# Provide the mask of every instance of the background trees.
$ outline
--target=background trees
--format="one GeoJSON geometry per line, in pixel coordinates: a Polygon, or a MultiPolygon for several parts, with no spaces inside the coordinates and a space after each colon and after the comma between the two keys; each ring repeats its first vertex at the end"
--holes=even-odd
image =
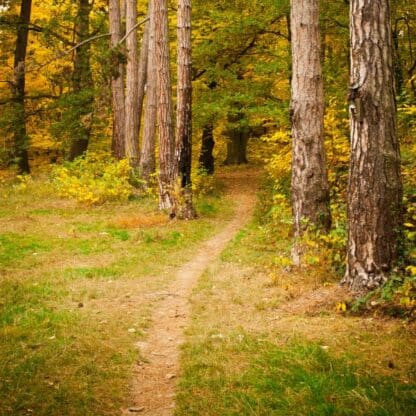
{"type": "MultiPolygon", "coordinates": [[[[344,258],[346,239],[345,202],[350,197],[351,236],[370,220],[353,214],[362,208],[361,198],[369,205],[372,198],[365,196],[375,189],[390,208],[381,211],[403,212],[397,204],[400,197],[398,150],[393,131],[397,128],[397,136],[404,147],[402,164],[405,196],[408,201],[404,209],[405,223],[413,225],[411,207],[414,190],[414,151],[412,139],[415,133],[415,8],[403,0],[395,0],[391,13],[392,42],[390,46],[392,58],[381,64],[393,69],[397,81],[398,119],[385,120],[384,132],[369,130],[368,148],[375,146],[382,153],[370,152],[376,159],[352,158],[350,188],[347,192],[349,153],[346,95],[351,97],[353,123],[354,151],[367,148],[364,141],[356,139],[368,115],[356,106],[375,107],[373,119],[395,111],[391,87],[392,75],[377,79],[379,90],[387,90],[383,98],[370,91],[372,69],[365,76],[352,74],[351,91],[348,91],[349,17],[347,2],[322,1],[318,16],[317,3],[293,1],[291,19],[288,1],[215,0],[209,7],[203,0],[193,0],[192,63],[192,108],[190,102],[188,46],[190,33],[187,23],[180,24],[175,2],[157,2],[155,10],[152,1],[122,2],[62,0],[58,2],[38,1],[33,7],[30,23],[20,24],[20,1],[8,1],[0,11],[1,39],[0,65],[2,70],[0,93],[1,162],[5,169],[26,158],[33,165],[35,173],[50,163],[74,158],[88,150],[95,153],[112,151],[117,158],[125,156],[124,146],[129,143],[128,158],[150,190],[156,169],[160,175],[161,206],[177,212],[178,184],[190,189],[189,163],[191,138],[194,158],[206,172],[213,173],[215,165],[231,165],[254,161],[265,164],[273,180],[274,198],[294,201],[295,234],[300,237],[304,228],[303,218],[319,227],[310,229],[318,235],[329,226],[328,200],[330,193],[333,224],[327,239],[331,240],[336,232],[340,259],[344,258]],[[18,28],[28,29],[24,93],[13,90],[15,71],[14,58],[18,28]],[[380,166],[388,179],[364,189],[358,187],[369,172],[360,168],[374,165],[371,175],[375,177],[380,166]],[[293,87],[293,187],[290,172],[291,146],[289,105],[291,80],[293,87]],[[143,109],[133,96],[138,93],[138,84],[143,86],[143,109]],[[123,10],[129,11],[128,37],[124,29],[123,10]],[[132,69],[140,50],[142,69],[132,69]],[[326,152],[328,181],[325,174],[323,148],[326,152]],[[22,137],[23,146],[15,146],[15,137],[22,137]],[[134,119],[143,117],[141,132],[134,119]],[[173,69],[177,62],[182,69],[177,76],[173,69]],[[19,157],[18,148],[27,151],[27,157],[19,157]],[[18,100],[25,113],[15,111],[18,100]],[[164,23],[155,26],[155,14],[164,23]],[[144,83],[136,80],[138,70],[144,83]],[[130,76],[123,74],[127,63],[130,76]],[[322,97],[322,78],[326,96],[322,97]],[[173,30],[178,23],[182,30],[173,30]],[[324,103],[326,110],[322,123],[324,103]]],[[[390,241],[399,223],[381,216],[376,226],[391,230],[377,240],[390,241]]],[[[367,66],[363,57],[373,53],[357,43],[352,52],[359,68],[367,66]]],[[[391,253],[378,267],[382,270],[396,258],[395,242],[380,250],[391,253]]],[[[366,244],[362,231],[357,231],[353,244],[366,244]]],[[[408,256],[412,249],[404,247],[397,254],[408,256]]],[[[336,260],[338,271],[344,275],[342,260],[336,260]]],[[[405,226],[404,235],[412,235],[411,226],[405,226]]],[[[381,45],[388,39],[379,35],[381,45]]],[[[366,205],[368,213],[374,208],[366,205]]]]}

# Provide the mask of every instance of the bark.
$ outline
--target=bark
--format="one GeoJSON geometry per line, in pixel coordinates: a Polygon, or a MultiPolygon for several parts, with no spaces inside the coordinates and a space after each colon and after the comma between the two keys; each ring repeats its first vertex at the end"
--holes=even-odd
{"type": "Polygon", "coordinates": [[[130,164],[133,168],[137,168],[139,160],[139,148],[138,144],[139,134],[138,92],[138,70],[137,29],[131,30],[137,22],[137,0],[126,0],[126,33],[130,33],[126,39],[127,55],[126,78],[126,103],[125,107],[126,115],[125,127],[126,151],[126,156],[130,164]]]}
{"type": "Polygon", "coordinates": [[[323,230],[329,230],[331,222],[329,207],[329,191],[323,142],[323,126],[324,104],[322,70],[320,61],[321,53],[319,26],[319,0],[292,0],[290,21],[291,27],[292,53],[292,79],[291,84],[292,90],[291,113],[293,143],[292,148],[292,205],[294,220],[294,232],[295,238],[301,236],[307,228],[307,224],[311,224],[323,230]]]}
{"type": "MultiPolygon", "coordinates": [[[[75,49],[74,62],[73,78],[72,82],[73,86],[73,92],[79,96],[80,100],[76,109],[79,120],[75,137],[71,140],[68,158],[71,161],[85,153],[88,147],[91,132],[93,109],[93,97],[92,93],[93,81],[89,57],[90,55],[90,43],[88,42],[75,49]]],[[[89,20],[91,8],[88,0],[78,0],[78,8],[75,27],[76,37],[77,44],[89,38],[89,20]]]]}
{"type": "Polygon", "coordinates": [[[138,82],[137,86],[138,94],[138,105],[137,109],[138,123],[138,135],[140,131],[142,115],[144,98],[145,94],[145,88],[147,80],[148,54],[149,56],[149,40],[150,22],[148,21],[145,25],[141,46],[139,59],[138,64],[138,82]]]}
{"type": "Polygon", "coordinates": [[[223,165],[236,165],[247,164],[248,162],[246,154],[247,152],[247,146],[249,137],[249,133],[248,129],[240,128],[242,129],[235,129],[228,134],[227,147],[227,155],[223,165]]]}
{"type": "Polygon", "coordinates": [[[17,31],[16,44],[14,55],[14,81],[12,85],[12,89],[14,112],[13,128],[14,140],[14,154],[20,174],[26,173],[30,173],[30,169],[28,157],[28,150],[29,140],[27,135],[26,124],[25,97],[25,64],[27,51],[28,37],[28,26],[30,22],[32,0],[22,0],[18,27],[17,31]]]}
{"type": "Polygon", "coordinates": [[[348,196],[348,227],[347,268],[343,283],[357,291],[372,289],[386,281],[388,272],[392,269],[397,256],[398,231],[401,225],[401,201],[402,189],[400,171],[400,154],[396,131],[396,116],[394,70],[392,59],[393,52],[390,21],[390,9],[389,2],[384,0],[350,0],[350,40],[351,48],[350,105],[351,151],[348,196]]]}
{"type": "Polygon", "coordinates": [[[174,210],[173,188],[174,170],[173,165],[174,143],[174,135],[172,123],[171,81],[169,64],[170,62],[168,26],[167,0],[154,0],[155,14],[155,33],[156,55],[158,106],[159,140],[159,204],[161,209],[174,210]]]}
{"type": "Polygon", "coordinates": [[[196,213],[192,201],[192,185],[191,176],[192,154],[192,73],[191,50],[191,0],[178,0],[178,49],[177,68],[178,72],[177,89],[177,127],[175,157],[176,175],[179,181],[180,191],[177,210],[177,215],[181,218],[188,219],[192,219],[196,217],[196,213]]]}
{"type": "Polygon", "coordinates": [[[122,33],[121,18],[119,0],[109,0],[109,21],[111,36],[111,45],[113,53],[111,63],[111,77],[112,93],[113,115],[113,125],[112,148],[113,154],[117,159],[121,159],[125,157],[125,107],[124,84],[124,65],[121,59],[119,48],[119,43],[122,38],[122,33]]]}
{"type": "Polygon", "coordinates": [[[149,35],[148,54],[147,71],[146,94],[143,129],[143,134],[140,161],[140,170],[142,178],[146,181],[148,181],[151,174],[155,172],[155,139],[156,131],[157,109],[157,92],[156,85],[157,79],[155,57],[155,38],[154,34],[155,30],[154,23],[154,0],[149,0],[149,35]]]}
{"type": "Polygon", "coordinates": [[[203,127],[201,149],[199,159],[199,169],[204,171],[208,174],[212,175],[214,173],[215,165],[214,161],[213,151],[215,144],[213,133],[214,127],[213,129],[213,124],[208,124],[203,127]]]}

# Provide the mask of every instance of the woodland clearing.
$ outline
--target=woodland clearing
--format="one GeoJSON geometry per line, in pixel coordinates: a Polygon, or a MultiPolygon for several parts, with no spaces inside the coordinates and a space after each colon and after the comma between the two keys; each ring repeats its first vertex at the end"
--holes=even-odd
{"type": "Polygon", "coordinates": [[[333,276],[316,275],[308,268],[274,267],[278,253],[288,249],[288,236],[283,233],[279,240],[271,239],[261,224],[261,207],[255,210],[254,218],[249,221],[255,201],[257,170],[243,169],[225,170],[218,178],[224,185],[223,196],[204,197],[197,203],[201,218],[191,221],[167,221],[156,212],[152,199],[80,209],[79,205],[53,197],[45,182],[32,183],[30,191],[16,188],[1,205],[1,338],[0,413],[6,415],[115,415],[120,414],[187,415],[413,415],[415,411],[415,323],[376,314],[355,316],[337,310],[336,305],[349,297],[333,276]]]}

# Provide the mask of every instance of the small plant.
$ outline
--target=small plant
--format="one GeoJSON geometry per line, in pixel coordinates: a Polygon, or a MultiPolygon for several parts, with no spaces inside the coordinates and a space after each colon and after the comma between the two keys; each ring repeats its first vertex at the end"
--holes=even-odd
{"type": "Polygon", "coordinates": [[[53,182],[60,196],[73,199],[81,203],[89,205],[101,204],[108,201],[125,201],[132,195],[134,189],[130,182],[132,171],[127,160],[122,160],[118,161],[107,155],[100,155],[91,153],[87,153],[85,156],[77,159],[73,162],[66,163],[54,169],[53,174],[53,182]]]}
{"type": "Polygon", "coordinates": [[[213,193],[215,189],[215,180],[213,175],[209,175],[206,171],[202,170],[198,170],[192,174],[192,189],[194,196],[201,196],[208,195],[213,193]]]}

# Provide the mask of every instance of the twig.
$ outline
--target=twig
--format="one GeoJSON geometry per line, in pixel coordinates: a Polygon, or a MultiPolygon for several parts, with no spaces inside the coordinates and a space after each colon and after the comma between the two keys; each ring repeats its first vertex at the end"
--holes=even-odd
{"type": "MultiPolygon", "coordinates": [[[[60,53],[43,64],[38,65],[31,69],[26,70],[26,73],[36,71],[50,64],[54,61],[63,57],[69,54],[75,50],[88,43],[101,38],[110,36],[113,34],[110,32],[108,33],[96,35],[82,41],[71,48],[67,50],[60,53]]],[[[147,18],[134,25],[129,31],[118,43],[119,45],[125,41],[132,31],[147,22],[150,18],[147,18]]]]}

